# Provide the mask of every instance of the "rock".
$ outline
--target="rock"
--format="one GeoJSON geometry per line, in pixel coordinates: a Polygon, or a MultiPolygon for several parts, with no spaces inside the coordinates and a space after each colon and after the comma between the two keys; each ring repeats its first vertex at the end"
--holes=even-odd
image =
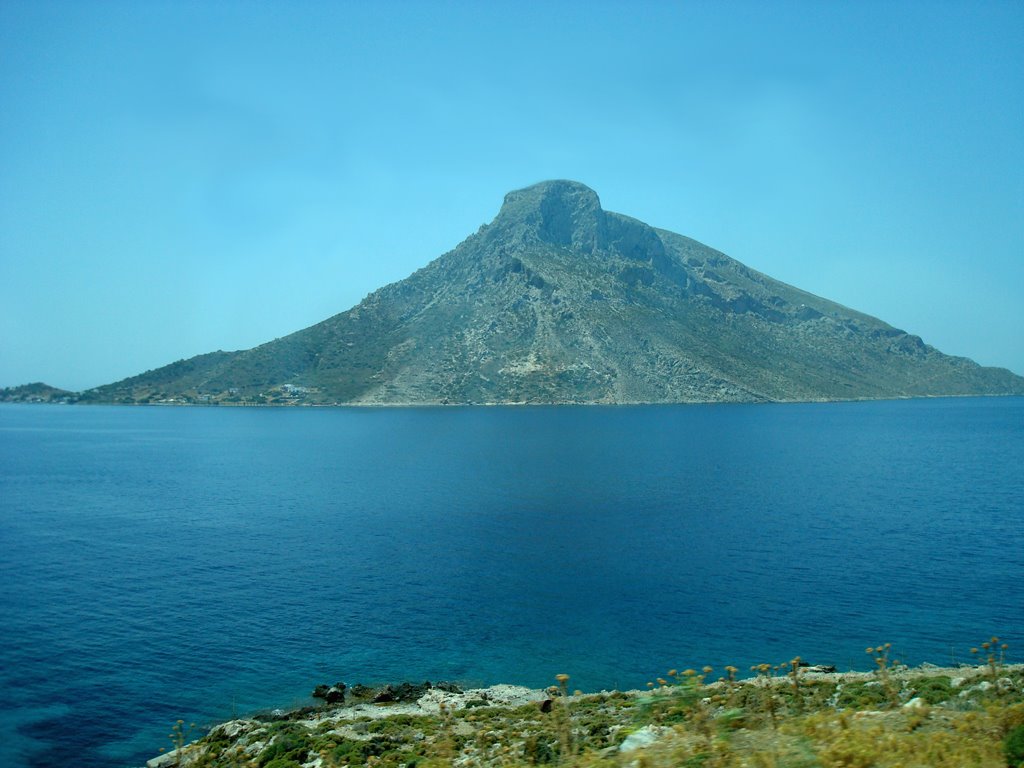
{"type": "Polygon", "coordinates": [[[475,734],[475,730],[471,724],[464,721],[460,721],[454,725],[452,729],[453,734],[457,736],[471,736],[475,734]]]}
{"type": "Polygon", "coordinates": [[[377,690],[372,699],[374,703],[409,702],[415,702],[434,686],[427,681],[421,684],[415,684],[404,682],[397,685],[388,684],[377,690]]]}
{"type": "Polygon", "coordinates": [[[147,768],[170,768],[178,764],[178,750],[174,750],[148,760],[146,764],[147,768]]]}
{"type": "Polygon", "coordinates": [[[387,703],[397,701],[395,689],[389,684],[377,690],[372,700],[375,703],[387,703]]]}
{"type": "MultiPolygon", "coordinates": [[[[318,708],[311,706],[307,706],[295,710],[285,711],[281,719],[292,721],[302,720],[316,712],[318,708]]],[[[275,712],[279,712],[281,710],[275,710],[275,712]]]]}
{"type": "Polygon", "coordinates": [[[543,713],[548,713],[552,711],[553,701],[552,699],[546,699],[540,702],[540,711],[543,713]]]}
{"type": "Polygon", "coordinates": [[[349,693],[353,698],[360,699],[372,699],[375,694],[375,690],[365,685],[358,683],[350,688],[349,693]]]}
{"type": "Polygon", "coordinates": [[[914,697],[901,706],[904,709],[920,709],[927,708],[928,706],[927,702],[920,697],[914,697]]]}
{"type": "Polygon", "coordinates": [[[486,699],[496,706],[519,706],[547,698],[539,691],[521,686],[502,684],[485,688],[486,699]]]}
{"type": "Polygon", "coordinates": [[[954,688],[958,688],[962,686],[967,678],[961,677],[955,677],[951,678],[950,685],[954,688]]]}
{"type": "Polygon", "coordinates": [[[312,697],[322,699],[329,704],[344,703],[347,686],[344,682],[338,682],[332,686],[328,686],[323,684],[316,686],[312,693],[312,697]]]}
{"type": "Polygon", "coordinates": [[[242,733],[250,729],[253,725],[253,721],[233,720],[219,725],[212,729],[208,735],[214,740],[221,739],[225,739],[234,740],[242,733]]]}
{"type": "Polygon", "coordinates": [[[448,692],[434,688],[428,691],[416,701],[419,708],[425,712],[435,714],[441,711],[442,707],[448,711],[464,708],[465,700],[463,695],[448,692]]]}
{"type": "Polygon", "coordinates": [[[458,685],[452,682],[444,681],[439,681],[433,684],[433,688],[441,691],[460,694],[465,691],[458,685]]]}
{"type": "Polygon", "coordinates": [[[656,742],[667,729],[663,727],[648,725],[629,735],[619,746],[618,751],[621,753],[626,753],[647,747],[656,742]]]}
{"type": "Polygon", "coordinates": [[[425,693],[433,687],[429,680],[421,684],[414,684],[407,682],[403,682],[394,690],[395,700],[401,702],[413,702],[419,699],[425,693]]]}
{"type": "Polygon", "coordinates": [[[834,665],[814,665],[812,666],[807,666],[802,668],[802,672],[813,674],[820,674],[835,673],[837,670],[834,665]]]}

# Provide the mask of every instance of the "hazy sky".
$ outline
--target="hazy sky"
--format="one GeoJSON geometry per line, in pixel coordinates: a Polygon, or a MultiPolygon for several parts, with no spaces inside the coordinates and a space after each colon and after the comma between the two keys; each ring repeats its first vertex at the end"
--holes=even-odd
{"type": "Polygon", "coordinates": [[[545,179],[571,177],[596,189],[604,207],[695,238],[777,278],[878,317],[948,352],[1024,373],[1024,4],[1017,2],[828,3],[610,2],[53,2],[0,0],[0,387],[40,380],[72,390],[95,386],[203,352],[246,348],[295,331],[351,307],[369,292],[428,263],[494,217],[506,192],[545,179]]]}

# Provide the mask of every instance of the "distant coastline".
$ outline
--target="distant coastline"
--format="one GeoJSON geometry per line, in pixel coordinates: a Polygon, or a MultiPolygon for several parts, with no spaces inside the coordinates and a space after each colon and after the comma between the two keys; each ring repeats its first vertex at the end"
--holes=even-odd
{"type": "Polygon", "coordinates": [[[208,401],[174,398],[163,400],[123,401],[106,401],[83,397],[84,393],[65,390],[39,383],[0,389],[0,403],[47,405],[77,405],[251,408],[409,408],[512,407],[598,406],[619,407],[678,405],[726,405],[844,403],[948,399],[993,398],[1021,397],[1016,393],[977,393],[898,395],[871,397],[863,396],[844,398],[768,399],[741,401],[696,400],[674,401],[623,401],[619,402],[593,401],[531,401],[443,402],[439,401],[409,402],[313,402],[297,400],[284,402],[243,400],[235,401],[226,400],[208,401]]]}

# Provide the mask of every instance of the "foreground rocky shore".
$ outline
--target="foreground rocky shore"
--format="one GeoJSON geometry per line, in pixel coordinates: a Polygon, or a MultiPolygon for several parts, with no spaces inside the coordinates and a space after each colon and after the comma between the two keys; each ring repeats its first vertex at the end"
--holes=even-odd
{"type": "Polygon", "coordinates": [[[149,760],[148,768],[227,766],[263,768],[328,768],[344,766],[520,766],[544,764],[647,767],[668,766],[821,766],[825,767],[1024,766],[1024,665],[991,664],[979,666],[909,668],[891,665],[879,648],[874,672],[844,672],[804,665],[797,659],[782,665],[753,667],[754,676],[741,680],[730,666],[712,683],[714,670],[671,670],[641,691],[572,693],[570,677],[560,674],[546,691],[504,684],[465,691],[451,684],[407,684],[374,688],[319,685],[314,694],[324,705],[221,723],[198,741],[186,745],[187,727],[179,723],[171,735],[178,748],[149,760]]]}

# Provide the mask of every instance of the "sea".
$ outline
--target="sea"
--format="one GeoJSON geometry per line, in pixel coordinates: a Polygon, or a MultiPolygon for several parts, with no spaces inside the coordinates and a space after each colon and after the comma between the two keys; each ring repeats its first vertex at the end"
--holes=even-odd
{"type": "Polygon", "coordinates": [[[894,656],[909,664],[970,662],[969,648],[996,634],[1008,643],[1009,661],[1024,658],[1024,397],[799,404],[547,407],[324,408],[137,407],[0,405],[0,765],[14,768],[57,765],[135,767],[172,745],[167,736],[177,719],[202,727],[255,712],[304,706],[316,684],[451,681],[467,686],[509,683],[545,687],[561,672],[581,691],[641,688],[670,668],[739,666],[801,658],[845,670],[871,667],[864,647],[890,641],[894,656]]]}

